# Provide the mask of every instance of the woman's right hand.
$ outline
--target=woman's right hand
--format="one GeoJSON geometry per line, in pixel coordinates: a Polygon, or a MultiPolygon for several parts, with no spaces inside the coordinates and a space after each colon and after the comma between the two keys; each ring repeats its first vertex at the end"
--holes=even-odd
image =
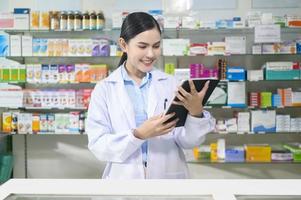
{"type": "Polygon", "coordinates": [[[170,113],[172,114],[163,115],[163,114],[156,116],[152,117],[145,121],[142,125],[135,129],[134,130],[134,136],[140,139],[142,139],[144,140],[149,138],[166,134],[174,129],[178,120],[179,119],[176,119],[168,123],[163,123],[173,117],[176,114],[174,113],[170,113]]]}

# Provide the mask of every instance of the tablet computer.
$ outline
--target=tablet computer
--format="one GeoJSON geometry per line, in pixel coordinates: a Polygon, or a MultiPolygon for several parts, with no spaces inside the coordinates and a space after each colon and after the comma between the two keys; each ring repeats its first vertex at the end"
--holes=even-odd
{"type": "MultiPolygon", "coordinates": [[[[166,110],[166,114],[169,114],[175,112],[175,116],[171,118],[165,122],[163,123],[167,123],[172,121],[177,118],[179,119],[179,120],[176,125],[176,127],[184,126],[185,122],[187,117],[188,111],[184,106],[173,104],[172,101],[167,111],[166,110]]],[[[204,97],[202,104],[205,105],[210,96],[217,85],[219,81],[220,80],[214,79],[192,79],[193,82],[197,91],[200,92],[204,86],[207,81],[210,81],[208,89],[204,97]]],[[[190,88],[188,80],[185,80],[181,85],[183,89],[184,89],[188,92],[190,92],[190,88]]],[[[178,101],[180,100],[176,97],[174,97],[173,101],[178,101]]]]}

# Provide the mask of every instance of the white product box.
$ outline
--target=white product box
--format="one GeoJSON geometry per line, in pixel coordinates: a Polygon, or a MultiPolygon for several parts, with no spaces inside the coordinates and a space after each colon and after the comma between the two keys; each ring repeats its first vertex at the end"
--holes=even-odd
{"type": "Polygon", "coordinates": [[[190,78],[190,69],[186,68],[178,68],[180,69],[175,69],[174,74],[175,79],[176,79],[178,85],[180,85],[182,81],[186,80],[190,78]]]}
{"type": "Polygon", "coordinates": [[[41,64],[35,64],[33,65],[34,69],[34,83],[40,83],[42,80],[42,71],[41,64]]]}
{"type": "Polygon", "coordinates": [[[70,112],[69,115],[69,131],[70,133],[79,134],[79,112],[70,112]]]}
{"type": "Polygon", "coordinates": [[[261,24],[266,24],[264,25],[269,24],[273,24],[273,14],[271,13],[262,13],[261,18],[261,24]]]}
{"type": "Polygon", "coordinates": [[[246,87],[245,82],[228,82],[228,97],[227,102],[229,106],[236,107],[244,107],[246,104],[246,87]]]}
{"type": "Polygon", "coordinates": [[[237,119],[235,118],[232,118],[225,120],[226,130],[228,132],[234,132],[236,133],[238,128],[237,125],[237,119]]]}
{"type": "Polygon", "coordinates": [[[21,37],[22,43],[22,56],[33,56],[32,48],[33,48],[32,40],[32,36],[21,35],[23,36],[21,37]]]}
{"type": "Polygon", "coordinates": [[[14,14],[14,30],[29,30],[29,14],[14,14]]]}
{"type": "Polygon", "coordinates": [[[26,67],[26,82],[30,83],[34,83],[34,69],[33,65],[29,64],[27,64],[26,67]]]}
{"type": "Polygon", "coordinates": [[[179,17],[164,16],[164,28],[179,28],[181,23],[181,21],[179,17]]]}
{"type": "Polygon", "coordinates": [[[250,113],[248,112],[238,112],[238,119],[237,117],[238,126],[237,131],[240,132],[250,132],[250,113]]]}
{"type": "Polygon", "coordinates": [[[21,35],[10,35],[10,56],[21,56],[21,35]]]}
{"type": "Polygon", "coordinates": [[[252,54],[262,54],[262,45],[260,44],[256,44],[252,46],[252,54]]]}
{"type": "Polygon", "coordinates": [[[194,29],[198,29],[200,25],[199,19],[195,18],[196,17],[187,16],[185,17],[183,17],[182,20],[182,28],[194,29]]]}
{"type": "Polygon", "coordinates": [[[291,118],[290,120],[290,115],[276,115],[276,132],[289,132],[290,130],[290,124],[291,118]]]}
{"type": "Polygon", "coordinates": [[[247,77],[248,81],[255,81],[264,80],[263,70],[248,70],[247,73],[247,77]]]}
{"type": "Polygon", "coordinates": [[[227,36],[229,37],[225,37],[226,49],[226,54],[246,54],[246,37],[244,36],[227,36]]]}
{"type": "Polygon", "coordinates": [[[226,49],[226,43],[224,42],[208,42],[207,45],[208,45],[207,47],[208,51],[208,55],[225,55],[226,49]]]}
{"type": "Polygon", "coordinates": [[[217,155],[218,159],[223,160],[225,159],[225,154],[226,144],[225,139],[218,139],[217,142],[217,155]]]}
{"type": "Polygon", "coordinates": [[[42,64],[42,77],[41,82],[44,83],[49,83],[50,79],[50,69],[48,64],[42,64]]]}
{"type": "Polygon", "coordinates": [[[188,55],[189,52],[188,51],[190,44],[190,40],[188,39],[163,39],[163,55],[166,56],[181,56],[188,55]]]}
{"type": "Polygon", "coordinates": [[[30,113],[19,113],[18,116],[18,132],[19,134],[23,134],[32,133],[32,114],[30,113]]]}
{"type": "Polygon", "coordinates": [[[276,111],[274,110],[254,110],[256,111],[251,111],[251,128],[253,132],[276,132],[276,111]]]}
{"type": "Polygon", "coordinates": [[[73,56],[71,57],[76,56],[77,56],[78,52],[77,53],[78,49],[78,45],[79,39],[69,39],[68,41],[69,47],[68,56],[73,56]]]}

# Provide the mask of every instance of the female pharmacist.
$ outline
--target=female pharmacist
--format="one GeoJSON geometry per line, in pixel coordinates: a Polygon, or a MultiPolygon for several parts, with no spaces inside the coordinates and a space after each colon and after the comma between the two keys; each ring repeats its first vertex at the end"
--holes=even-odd
{"type": "Polygon", "coordinates": [[[208,83],[198,94],[192,82],[190,81],[191,93],[186,92],[183,88],[178,87],[178,92],[174,77],[154,69],[153,65],[160,55],[161,31],[159,25],[151,15],[141,12],[136,12],[128,15],[123,22],[119,42],[123,54],[118,68],[105,79],[97,84],[92,93],[86,124],[86,129],[89,141],[88,147],[99,160],[107,162],[103,175],[104,179],[158,179],[185,178],[189,177],[183,149],[191,149],[204,141],[204,136],[214,128],[213,120],[208,112],[203,110],[202,99],[208,87],[208,83]],[[184,127],[175,127],[177,119],[167,123],[163,123],[175,114],[163,115],[166,102],[171,102],[175,94],[181,100],[175,104],[182,104],[189,112],[184,127]]]}

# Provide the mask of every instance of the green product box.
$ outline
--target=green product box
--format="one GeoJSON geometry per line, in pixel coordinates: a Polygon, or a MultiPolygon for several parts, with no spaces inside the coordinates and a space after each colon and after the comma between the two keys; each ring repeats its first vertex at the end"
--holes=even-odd
{"type": "Polygon", "coordinates": [[[9,154],[3,154],[1,155],[0,156],[0,183],[4,183],[6,181],[10,179],[13,167],[13,156],[9,154]]]}
{"type": "Polygon", "coordinates": [[[25,65],[24,67],[23,65],[19,67],[18,72],[18,81],[23,83],[26,82],[26,70],[25,65]]]}
{"type": "Polygon", "coordinates": [[[272,105],[272,93],[270,92],[263,92],[259,93],[261,94],[261,107],[264,108],[271,107],[272,105]]]}
{"type": "Polygon", "coordinates": [[[172,63],[166,63],[165,66],[165,73],[173,75],[175,70],[175,65],[172,63]]]}
{"type": "Polygon", "coordinates": [[[293,143],[291,144],[287,144],[283,145],[283,147],[289,150],[293,153],[293,160],[296,162],[301,162],[301,148],[299,143],[293,143]]]}
{"type": "Polygon", "coordinates": [[[11,67],[10,70],[10,74],[9,81],[12,82],[18,82],[18,71],[19,71],[17,67],[13,66],[15,67],[11,67]]]}
{"type": "Polygon", "coordinates": [[[268,80],[296,80],[300,79],[300,70],[269,70],[265,70],[265,79],[268,80]]]}

